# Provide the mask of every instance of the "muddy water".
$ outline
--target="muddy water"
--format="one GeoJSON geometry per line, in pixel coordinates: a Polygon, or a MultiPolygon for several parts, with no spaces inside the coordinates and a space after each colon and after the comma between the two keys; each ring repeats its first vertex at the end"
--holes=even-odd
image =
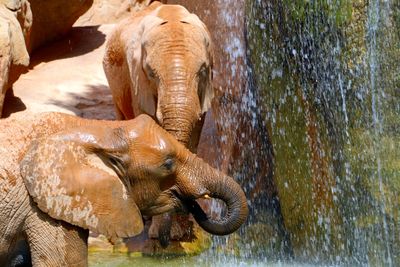
{"type": "Polygon", "coordinates": [[[206,267],[224,267],[233,266],[237,267],[242,266],[251,266],[258,267],[256,266],[277,267],[311,267],[314,265],[308,265],[290,264],[279,262],[270,263],[263,261],[238,260],[238,258],[223,257],[223,258],[214,256],[206,257],[203,255],[192,257],[180,257],[167,259],[154,257],[144,257],[136,255],[130,255],[122,253],[98,252],[89,253],[89,267],[123,267],[127,266],[144,267],[152,266],[175,267],[189,266],[206,267]]]}

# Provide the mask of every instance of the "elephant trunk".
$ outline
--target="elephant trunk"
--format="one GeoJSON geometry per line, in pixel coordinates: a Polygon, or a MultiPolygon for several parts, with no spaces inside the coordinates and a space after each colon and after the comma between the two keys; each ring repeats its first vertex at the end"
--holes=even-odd
{"type": "Polygon", "coordinates": [[[166,94],[162,101],[166,102],[161,103],[162,121],[162,127],[174,136],[178,141],[187,146],[191,137],[192,132],[200,116],[200,106],[197,94],[193,96],[191,93],[191,88],[183,81],[168,82],[169,89],[165,90],[166,94]]]}
{"type": "Polygon", "coordinates": [[[240,186],[230,177],[212,168],[206,164],[200,159],[194,159],[194,161],[199,161],[194,168],[196,169],[200,178],[199,185],[193,185],[195,192],[199,193],[203,190],[208,193],[209,197],[222,200],[226,205],[226,213],[220,218],[215,219],[204,213],[204,212],[195,200],[191,199],[184,201],[190,213],[192,213],[197,222],[203,229],[212,234],[217,235],[224,235],[229,234],[237,230],[246,219],[248,214],[248,210],[247,201],[244,193],[240,186]]]}
{"type": "Polygon", "coordinates": [[[188,110],[192,107],[184,104],[180,104],[173,107],[168,107],[164,108],[163,116],[164,116],[163,120],[162,127],[171,134],[181,143],[187,147],[190,139],[191,133],[194,127],[193,119],[195,120],[188,110]]]}

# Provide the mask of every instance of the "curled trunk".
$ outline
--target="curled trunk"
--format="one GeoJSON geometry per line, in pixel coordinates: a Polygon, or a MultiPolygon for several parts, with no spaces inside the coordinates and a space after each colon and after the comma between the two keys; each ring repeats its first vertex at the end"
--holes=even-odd
{"type": "MultiPolygon", "coordinates": [[[[248,211],[247,201],[244,193],[240,186],[230,177],[216,170],[215,170],[198,159],[199,162],[195,168],[198,173],[200,182],[209,197],[222,200],[226,205],[227,210],[224,216],[218,219],[213,218],[204,212],[196,201],[192,199],[186,200],[185,203],[190,213],[192,213],[196,221],[203,229],[212,234],[217,235],[224,235],[229,234],[235,231],[243,224],[247,217],[248,211]]],[[[198,188],[195,189],[199,192],[198,188]]]]}
{"type": "MultiPolygon", "coordinates": [[[[170,57],[174,59],[170,62],[174,62],[163,77],[162,75],[159,101],[157,109],[157,118],[162,127],[176,138],[181,143],[187,147],[189,146],[193,129],[197,122],[200,115],[200,106],[197,91],[190,87],[193,83],[185,68],[185,64],[183,58],[175,55],[170,57]]],[[[172,216],[169,214],[164,214],[160,221],[162,221],[161,226],[158,230],[159,241],[162,247],[167,247],[169,243],[172,223],[172,216]]]]}

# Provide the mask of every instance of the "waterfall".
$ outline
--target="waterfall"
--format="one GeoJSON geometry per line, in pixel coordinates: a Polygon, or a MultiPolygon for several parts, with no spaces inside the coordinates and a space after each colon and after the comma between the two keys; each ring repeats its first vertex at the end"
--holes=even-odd
{"type": "MultiPolygon", "coordinates": [[[[386,216],[386,197],[384,191],[384,183],[383,179],[387,179],[382,175],[382,164],[380,155],[382,152],[380,148],[382,145],[381,140],[383,133],[383,119],[382,112],[383,104],[381,99],[381,95],[384,90],[385,89],[380,87],[381,84],[377,83],[377,79],[383,79],[385,78],[380,76],[379,68],[380,66],[378,60],[379,48],[377,44],[377,35],[382,23],[381,12],[381,4],[379,0],[375,0],[370,3],[368,14],[367,28],[368,42],[368,55],[369,75],[372,103],[371,102],[372,118],[372,123],[374,131],[374,152],[376,159],[377,170],[375,179],[378,179],[380,197],[379,198],[379,212],[382,219],[382,237],[384,244],[385,242],[384,261],[386,266],[393,266],[390,246],[389,233],[389,228],[386,216]]],[[[388,11],[384,8],[382,16],[388,16],[388,11]]]]}
{"type": "MultiPolygon", "coordinates": [[[[206,256],[206,262],[225,262],[241,264],[244,260],[262,264],[268,262],[325,265],[395,266],[400,265],[400,136],[400,29],[400,2],[387,0],[359,1],[273,1],[266,0],[208,1],[196,3],[193,9],[211,29],[216,49],[215,83],[218,91],[212,111],[219,134],[215,137],[223,145],[213,148],[220,159],[211,161],[238,180],[244,188],[249,200],[250,216],[247,223],[239,232],[227,237],[213,239],[212,250],[206,256]]],[[[223,207],[216,205],[219,213],[223,207]]]]}

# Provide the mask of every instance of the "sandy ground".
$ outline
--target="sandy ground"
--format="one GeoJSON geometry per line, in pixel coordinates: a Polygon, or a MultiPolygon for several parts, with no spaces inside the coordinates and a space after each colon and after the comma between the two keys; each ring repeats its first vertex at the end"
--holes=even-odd
{"type": "Polygon", "coordinates": [[[100,119],[114,119],[115,115],[111,96],[102,66],[106,35],[112,29],[113,25],[103,25],[90,27],[75,27],[67,37],[44,47],[35,52],[31,59],[31,63],[27,72],[21,76],[13,86],[13,90],[8,92],[4,112],[5,117],[15,112],[26,110],[34,112],[51,111],[56,111],[74,114],[82,117],[100,119]]]}

